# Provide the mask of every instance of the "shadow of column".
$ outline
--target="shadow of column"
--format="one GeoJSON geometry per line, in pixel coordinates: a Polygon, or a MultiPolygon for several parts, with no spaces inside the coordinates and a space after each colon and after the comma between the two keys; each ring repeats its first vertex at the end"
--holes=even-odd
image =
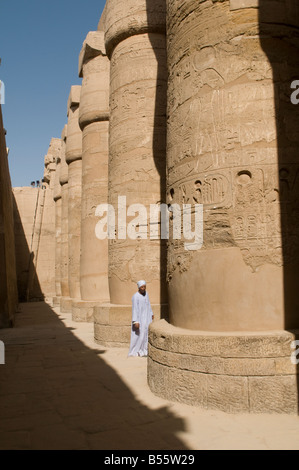
{"type": "MultiPolygon", "coordinates": [[[[166,203],[166,141],[167,119],[166,113],[167,111],[167,66],[166,43],[166,0],[146,0],[147,14],[147,20],[151,30],[156,32],[149,32],[149,39],[156,57],[157,63],[157,81],[155,103],[153,138],[153,158],[160,177],[160,203],[166,203]]],[[[166,280],[167,264],[167,240],[161,240],[160,247],[160,304],[168,304],[166,280]]]]}
{"type": "MultiPolygon", "coordinates": [[[[280,211],[280,225],[282,245],[281,261],[283,268],[285,330],[292,330],[299,329],[299,298],[298,294],[299,278],[299,104],[292,103],[292,94],[295,90],[291,87],[293,82],[299,79],[299,6],[298,2],[283,0],[276,1],[272,0],[259,0],[259,32],[261,45],[267,56],[272,69],[274,93],[277,140],[278,170],[278,187],[280,211]]],[[[297,378],[297,391],[299,386],[297,378]]]]}

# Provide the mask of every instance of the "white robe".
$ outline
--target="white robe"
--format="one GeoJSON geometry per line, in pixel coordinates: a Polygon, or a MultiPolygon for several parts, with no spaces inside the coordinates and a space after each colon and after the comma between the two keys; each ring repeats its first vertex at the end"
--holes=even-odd
{"type": "Polygon", "coordinates": [[[148,356],[148,329],[149,325],[152,321],[153,314],[148,294],[144,296],[137,291],[132,298],[132,322],[131,339],[129,352],[128,356],[148,356]],[[138,322],[140,326],[139,325],[139,330],[133,330],[133,322],[138,322]]]}

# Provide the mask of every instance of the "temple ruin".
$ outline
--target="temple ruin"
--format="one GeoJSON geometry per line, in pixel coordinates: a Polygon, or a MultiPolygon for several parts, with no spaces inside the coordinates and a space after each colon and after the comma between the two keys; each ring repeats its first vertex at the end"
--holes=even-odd
{"type": "Polygon", "coordinates": [[[152,392],[167,399],[205,408],[235,413],[298,413],[298,366],[291,360],[292,342],[298,338],[299,225],[298,110],[290,100],[292,80],[299,79],[299,8],[289,1],[253,0],[107,0],[96,31],[89,31],[78,55],[78,74],[83,84],[71,86],[66,102],[66,121],[60,137],[52,138],[45,160],[44,186],[36,188],[8,188],[5,137],[1,129],[1,175],[0,196],[1,258],[12,262],[0,263],[6,282],[1,286],[0,327],[12,326],[18,286],[19,301],[43,299],[65,312],[71,312],[74,322],[93,322],[95,342],[110,347],[129,345],[131,318],[131,299],[139,279],[145,279],[155,317],[149,332],[148,383],[152,392]],[[197,247],[186,238],[187,228],[178,224],[173,211],[182,209],[180,223],[186,223],[188,207],[193,232],[195,211],[198,206],[203,208],[202,243],[197,247]],[[97,228],[105,215],[106,206],[106,237],[97,236],[97,228]],[[169,224],[165,237],[163,217],[166,206],[169,224]],[[156,212],[160,218],[148,217],[156,212]]]}

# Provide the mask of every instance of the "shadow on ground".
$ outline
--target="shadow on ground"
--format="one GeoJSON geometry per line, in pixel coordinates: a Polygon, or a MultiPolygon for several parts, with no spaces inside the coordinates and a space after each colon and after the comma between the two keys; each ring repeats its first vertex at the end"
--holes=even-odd
{"type": "Polygon", "coordinates": [[[5,365],[0,365],[0,449],[67,450],[79,449],[102,450],[139,450],[186,449],[183,443],[176,437],[176,433],[184,430],[184,424],[180,418],[174,417],[166,407],[155,410],[149,409],[138,401],[112,368],[108,366],[102,358],[105,350],[89,348],[72,333],[55,312],[45,302],[21,304],[21,313],[16,315],[16,328],[0,330],[0,338],[5,344],[5,365]]]}

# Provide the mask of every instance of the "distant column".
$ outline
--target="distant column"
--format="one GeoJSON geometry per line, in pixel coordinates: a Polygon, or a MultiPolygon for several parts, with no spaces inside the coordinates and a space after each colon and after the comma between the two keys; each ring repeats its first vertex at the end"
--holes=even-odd
{"type": "Polygon", "coordinates": [[[68,166],[65,159],[65,154],[67,134],[67,125],[65,125],[61,135],[61,155],[60,174],[59,179],[61,187],[61,295],[60,308],[61,312],[71,312],[71,300],[69,290],[69,280],[68,270],[69,258],[68,254],[69,250],[68,245],[68,166]]]}
{"type": "MultiPolygon", "coordinates": [[[[44,160],[45,165],[43,179],[48,185],[50,189],[54,190],[55,181],[56,163],[57,155],[60,159],[61,139],[57,138],[52,138],[50,142],[49,148],[44,160]]],[[[42,182],[40,182],[40,187],[42,186],[42,182]]]]}
{"type": "Polygon", "coordinates": [[[61,231],[62,200],[62,188],[60,184],[61,155],[61,147],[60,150],[60,155],[56,159],[56,168],[54,184],[53,193],[53,197],[55,204],[55,268],[55,291],[56,295],[53,299],[53,306],[60,306],[61,290],[61,231]]]}
{"type": "Polygon", "coordinates": [[[68,108],[68,118],[66,148],[66,162],[68,165],[68,231],[69,263],[68,267],[69,277],[69,290],[71,299],[80,299],[80,245],[81,223],[81,207],[82,185],[82,133],[78,123],[81,86],[72,86],[70,91],[67,108],[68,108]]]}
{"type": "Polygon", "coordinates": [[[298,71],[298,35],[299,15],[298,4],[284,0],[278,2],[239,0],[205,2],[196,0],[167,0],[168,104],[167,165],[169,203],[180,207],[189,204],[195,214],[195,205],[203,208],[203,240],[201,240],[201,222],[195,229],[192,242],[170,236],[168,251],[169,316],[171,325],[160,322],[152,325],[149,337],[148,381],[153,392],[168,399],[229,412],[298,413],[298,371],[291,359],[291,343],[296,337],[288,328],[298,328],[298,297],[297,292],[299,267],[298,218],[298,112],[291,102],[291,84],[298,71]]]}

